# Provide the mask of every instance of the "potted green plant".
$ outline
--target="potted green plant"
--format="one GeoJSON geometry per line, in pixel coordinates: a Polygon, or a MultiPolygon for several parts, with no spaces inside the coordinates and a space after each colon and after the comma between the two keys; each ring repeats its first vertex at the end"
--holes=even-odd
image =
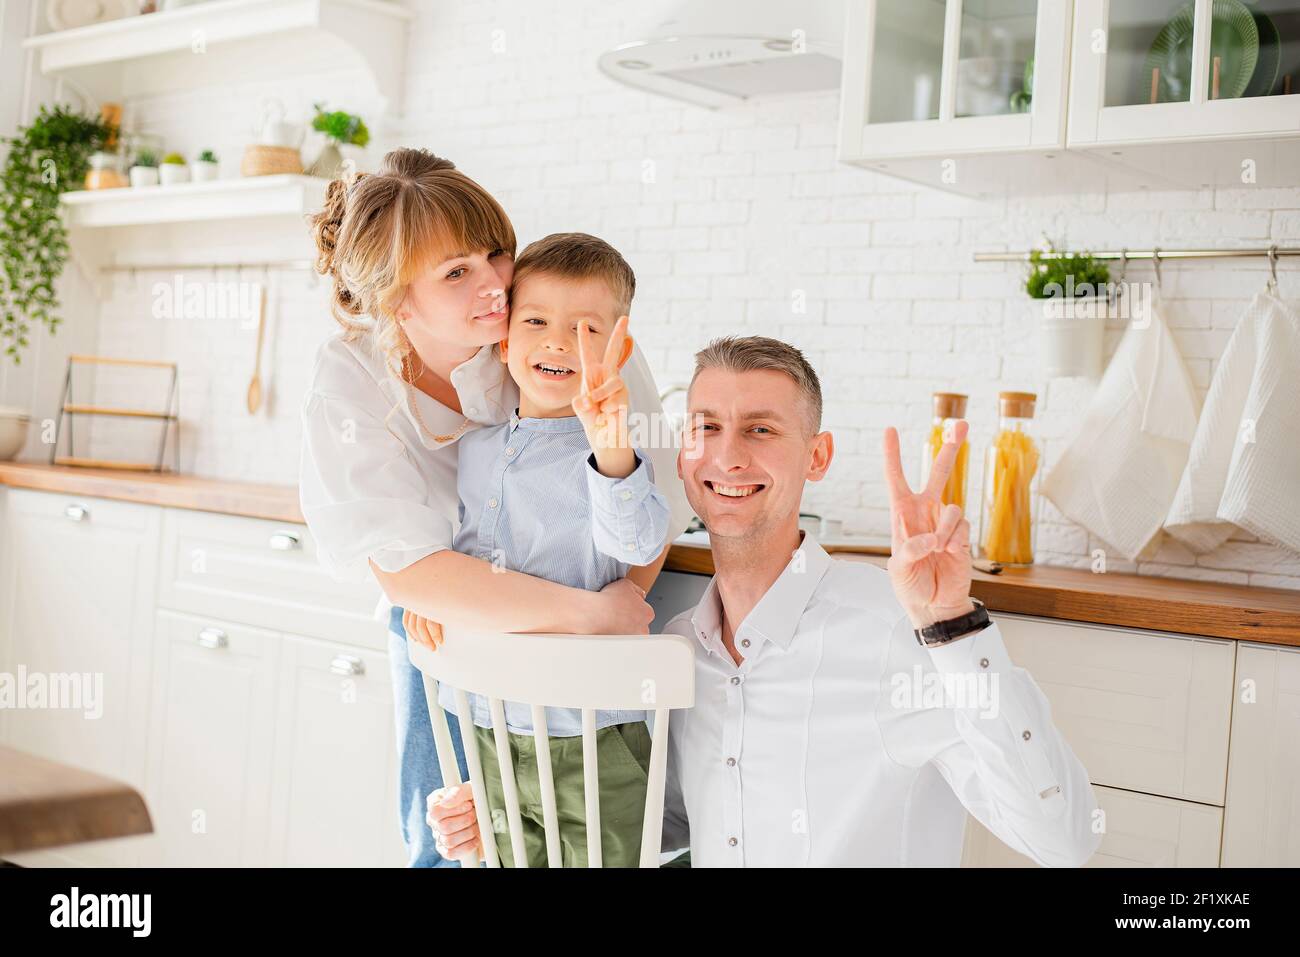
{"type": "Polygon", "coordinates": [[[204,149],[191,165],[192,178],[196,182],[215,181],[218,177],[219,165],[217,156],[211,149],[204,149]]]}
{"type": "Polygon", "coordinates": [[[159,171],[160,183],[165,186],[188,182],[190,177],[188,167],[182,154],[175,152],[169,152],[163,159],[159,171]]]}
{"type": "Polygon", "coordinates": [[[1048,242],[1044,248],[1033,250],[1029,257],[1030,266],[1024,288],[1035,305],[1035,318],[1039,331],[1040,355],[1046,376],[1084,376],[1097,379],[1101,374],[1105,324],[1117,294],[1106,264],[1089,253],[1063,254],[1048,242]]]}
{"type": "Polygon", "coordinates": [[[356,169],[360,169],[363,159],[363,151],[370,139],[369,131],[361,117],[342,111],[325,111],[322,104],[314,104],[316,112],[312,125],[313,129],[325,135],[326,142],[319,155],[306,171],[310,175],[334,179],[343,171],[345,160],[350,160],[356,169]],[[346,158],[343,150],[348,150],[346,158]]]}
{"type": "Polygon", "coordinates": [[[156,156],[152,151],[146,149],[138,152],[129,171],[129,179],[132,187],[141,187],[158,185],[159,179],[158,163],[156,156]]]}
{"type": "Polygon", "coordinates": [[[34,121],[3,142],[8,146],[0,189],[0,340],[16,364],[28,342],[29,325],[37,321],[53,332],[59,323],[56,285],[66,261],[69,246],[59,203],[59,195],[82,184],[89,168],[89,157],[104,147],[116,129],[104,121],[57,106],[52,109],[42,107],[34,121]]]}

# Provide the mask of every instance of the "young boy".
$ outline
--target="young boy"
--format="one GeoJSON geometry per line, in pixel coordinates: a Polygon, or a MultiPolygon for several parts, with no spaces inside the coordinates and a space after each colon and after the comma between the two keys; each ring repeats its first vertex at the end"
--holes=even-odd
{"type": "MultiPolygon", "coordinates": [[[[460,440],[458,482],[460,527],[453,548],[502,566],[573,587],[597,590],[626,575],[629,566],[650,564],[661,554],[667,535],[670,506],[654,485],[650,462],[630,446],[627,423],[628,393],[618,371],[631,354],[632,341],[625,331],[636,278],[614,247],[585,233],[553,234],[528,246],[516,262],[508,337],[498,349],[520,391],[519,406],[508,423],[475,430],[460,440]]],[[[644,711],[596,711],[603,864],[607,866],[637,866],[650,750],[644,711]]],[[[564,866],[587,864],[580,710],[545,709],[564,866]]],[[[529,705],[506,702],[505,711],[518,786],[529,866],[546,866],[543,815],[529,705]]],[[[490,806],[503,810],[504,798],[486,698],[469,696],[490,806]]],[[[502,865],[512,864],[509,832],[502,826],[496,836],[502,865]]],[[[455,714],[454,690],[442,687],[439,704],[455,714]]]]}

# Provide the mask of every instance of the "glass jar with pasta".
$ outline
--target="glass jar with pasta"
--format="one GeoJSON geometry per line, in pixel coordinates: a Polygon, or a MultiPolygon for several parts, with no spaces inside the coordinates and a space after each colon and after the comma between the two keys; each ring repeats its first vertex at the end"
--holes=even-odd
{"type": "MultiPolygon", "coordinates": [[[[922,450],[921,471],[921,484],[923,488],[928,481],[933,465],[943,444],[952,437],[956,422],[965,418],[968,397],[963,394],[939,392],[932,395],[933,418],[928,438],[922,450]]],[[[941,504],[956,504],[965,511],[967,498],[969,453],[970,447],[968,438],[960,447],[948,480],[941,494],[941,504]]]]}
{"type": "Polygon", "coordinates": [[[997,432],[985,455],[979,541],[981,557],[1007,565],[1028,565],[1033,563],[1036,524],[1036,479],[1041,459],[1040,450],[1031,432],[1037,394],[1024,392],[1000,392],[999,397],[999,422],[997,432]]]}

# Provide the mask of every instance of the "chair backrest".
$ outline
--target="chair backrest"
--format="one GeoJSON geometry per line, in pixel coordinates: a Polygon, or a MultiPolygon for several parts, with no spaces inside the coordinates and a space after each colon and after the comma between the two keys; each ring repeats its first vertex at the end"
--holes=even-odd
{"type": "Polygon", "coordinates": [[[468,694],[476,693],[488,699],[515,866],[526,867],[521,815],[504,711],[504,701],[531,705],[549,867],[562,866],[545,706],[581,710],[588,866],[602,866],[595,714],[597,709],[652,711],[654,715],[651,753],[639,866],[659,866],[668,743],[669,710],[694,706],[694,650],[688,639],[677,635],[633,636],[487,633],[444,628],[445,641],[436,652],[411,640],[407,645],[411,662],[422,672],[440,767],[445,786],[462,783],[444,712],[438,704],[437,682],[444,682],[455,689],[456,708],[487,866],[499,866],[468,694]]]}

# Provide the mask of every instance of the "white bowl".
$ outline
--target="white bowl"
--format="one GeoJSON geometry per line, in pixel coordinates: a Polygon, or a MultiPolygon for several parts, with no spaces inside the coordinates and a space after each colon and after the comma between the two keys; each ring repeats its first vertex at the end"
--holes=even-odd
{"type": "Polygon", "coordinates": [[[0,461],[12,460],[24,446],[27,438],[30,416],[25,410],[12,407],[0,407],[0,461]]]}

